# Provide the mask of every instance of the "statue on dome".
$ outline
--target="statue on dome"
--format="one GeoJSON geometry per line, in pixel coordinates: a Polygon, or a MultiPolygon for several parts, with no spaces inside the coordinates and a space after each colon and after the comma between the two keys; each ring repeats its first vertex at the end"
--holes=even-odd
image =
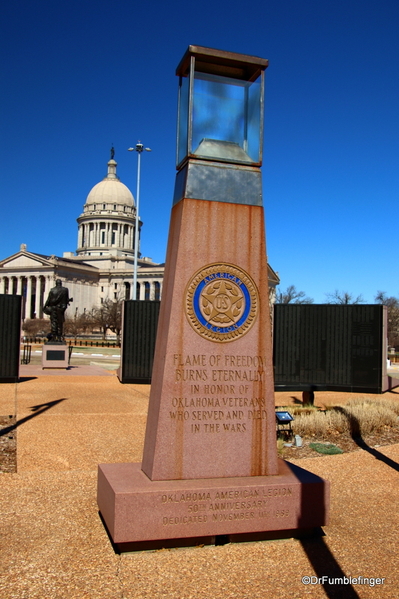
{"type": "Polygon", "coordinates": [[[115,150],[113,146],[114,145],[112,145],[110,153],[111,155],[111,160],[113,160],[115,155],[115,150]]]}
{"type": "Polygon", "coordinates": [[[46,302],[43,307],[43,311],[45,314],[50,316],[51,328],[51,332],[49,336],[49,342],[63,342],[64,340],[63,331],[65,318],[64,314],[70,302],[72,302],[74,298],[69,298],[69,292],[67,288],[62,286],[62,281],[58,278],[56,281],[56,286],[50,290],[46,302]]]}

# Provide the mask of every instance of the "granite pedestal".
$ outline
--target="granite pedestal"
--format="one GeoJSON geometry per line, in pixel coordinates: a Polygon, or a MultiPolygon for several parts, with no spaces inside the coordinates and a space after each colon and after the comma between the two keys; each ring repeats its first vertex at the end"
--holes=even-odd
{"type": "Polygon", "coordinates": [[[329,483],[298,467],[280,460],[278,475],[268,476],[223,478],[171,481],[151,481],[143,472],[139,463],[103,464],[99,466],[98,487],[99,507],[113,541],[117,544],[136,543],[168,539],[192,539],[222,535],[239,535],[269,531],[296,531],[326,525],[328,519],[329,483]]]}
{"type": "Polygon", "coordinates": [[[42,346],[42,369],[47,368],[67,369],[69,365],[69,348],[65,342],[55,342],[53,343],[47,343],[42,346]]]}

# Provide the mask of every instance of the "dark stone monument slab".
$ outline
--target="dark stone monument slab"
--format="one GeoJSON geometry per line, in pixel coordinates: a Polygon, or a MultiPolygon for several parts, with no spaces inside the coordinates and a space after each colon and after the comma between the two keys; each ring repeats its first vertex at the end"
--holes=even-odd
{"type": "Polygon", "coordinates": [[[122,322],[122,326],[121,365],[117,372],[118,377],[121,383],[136,383],[147,384],[151,383],[155,344],[160,305],[160,301],[142,300],[128,300],[123,303],[122,322]]]}
{"type": "Polygon", "coordinates": [[[16,295],[0,294],[0,382],[14,382],[18,381],[19,375],[20,351],[21,329],[21,318],[22,296],[16,295]]]}
{"type": "Polygon", "coordinates": [[[274,306],[274,347],[275,389],[281,391],[342,391],[373,393],[379,394],[398,385],[399,383],[387,375],[387,308],[381,305],[306,305],[282,304],[274,306]]]}

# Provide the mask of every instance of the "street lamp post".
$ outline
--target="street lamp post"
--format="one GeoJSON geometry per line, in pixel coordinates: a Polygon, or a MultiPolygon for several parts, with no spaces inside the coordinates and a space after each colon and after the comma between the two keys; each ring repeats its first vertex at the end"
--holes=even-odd
{"type": "Polygon", "coordinates": [[[139,223],[139,211],[140,189],[140,178],[141,158],[141,154],[144,150],[149,152],[152,149],[148,148],[144,148],[143,144],[139,140],[135,147],[128,148],[128,151],[136,151],[138,155],[137,185],[136,202],[136,212],[135,229],[134,252],[134,269],[133,286],[133,290],[132,299],[137,300],[137,279],[138,259],[138,255],[139,223]]]}

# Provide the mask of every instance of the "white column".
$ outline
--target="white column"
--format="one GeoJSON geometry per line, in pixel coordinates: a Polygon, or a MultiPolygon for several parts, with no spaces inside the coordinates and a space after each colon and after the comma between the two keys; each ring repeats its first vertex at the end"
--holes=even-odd
{"type": "Polygon", "coordinates": [[[36,286],[35,305],[35,310],[36,318],[40,318],[40,286],[41,282],[40,279],[40,275],[39,275],[35,277],[36,281],[36,286]]]}
{"type": "Polygon", "coordinates": [[[152,302],[155,298],[155,291],[154,282],[152,281],[150,281],[150,291],[149,298],[152,302]]]}
{"type": "Polygon", "coordinates": [[[139,298],[140,300],[144,300],[145,298],[145,282],[141,282],[140,285],[140,291],[139,298]]]}
{"type": "Polygon", "coordinates": [[[22,295],[22,287],[23,277],[18,277],[17,280],[17,295],[22,295]]]}
{"type": "Polygon", "coordinates": [[[31,314],[32,294],[32,280],[31,276],[27,276],[27,288],[26,301],[26,305],[25,318],[31,318],[31,314]]]}

